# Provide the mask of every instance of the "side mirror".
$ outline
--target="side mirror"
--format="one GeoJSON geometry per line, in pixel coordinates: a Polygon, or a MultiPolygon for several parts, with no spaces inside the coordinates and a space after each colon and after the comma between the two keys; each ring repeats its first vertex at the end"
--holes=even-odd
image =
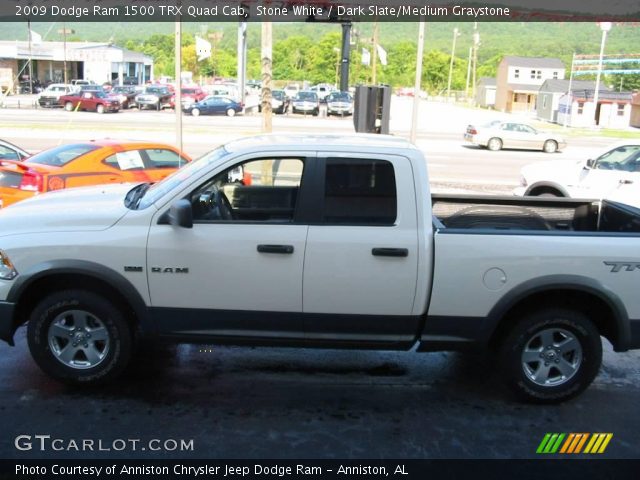
{"type": "Polygon", "coordinates": [[[593,169],[595,167],[596,161],[593,159],[588,159],[586,163],[586,168],[593,169]]]}
{"type": "Polygon", "coordinates": [[[184,228],[193,228],[193,213],[192,206],[189,200],[185,199],[181,199],[173,203],[170,208],[160,219],[159,223],[172,225],[184,228]]]}

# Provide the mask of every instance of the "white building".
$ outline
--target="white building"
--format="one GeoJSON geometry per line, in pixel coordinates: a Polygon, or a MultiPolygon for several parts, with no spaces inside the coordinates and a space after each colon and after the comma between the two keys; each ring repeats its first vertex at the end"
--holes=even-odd
{"type": "Polygon", "coordinates": [[[33,79],[42,83],[49,82],[61,83],[65,80],[64,67],[66,62],[67,80],[76,79],[90,80],[98,84],[109,82],[114,84],[133,83],[143,84],[148,80],[153,80],[153,59],[146,55],[106,43],[84,42],[42,42],[14,41],[0,41],[0,73],[3,78],[12,78],[14,83],[23,80],[28,80],[29,69],[28,62],[32,60],[33,79]]]}
{"type": "Polygon", "coordinates": [[[557,119],[557,123],[575,127],[589,127],[595,125],[606,128],[626,128],[630,126],[632,103],[632,92],[619,92],[599,90],[597,107],[594,102],[594,96],[595,90],[585,90],[573,91],[571,96],[566,94],[560,98],[557,119]]]}

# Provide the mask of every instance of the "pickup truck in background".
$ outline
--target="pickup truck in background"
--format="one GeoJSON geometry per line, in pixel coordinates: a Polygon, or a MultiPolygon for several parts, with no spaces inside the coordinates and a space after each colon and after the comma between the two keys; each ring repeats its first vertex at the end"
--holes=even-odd
{"type": "Polygon", "coordinates": [[[64,106],[65,110],[70,112],[79,110],[94,111],[101,114],[108,112],[120,112],[120,103],[118,99],[101,90],[82,90],[68,95],[64,95],[59,98],[59,103],[64,106]]]}
{"type": "Polygon", "coordinates": [[[518,196],[535,196],[585,198],[608,198],[615,199],[636,207],[640,207],[640,143],[636,140],[626,140],[607,147],[591,158],[577,161],[554,161],[533,163],[522,168],[520,184],[513,192],[518,196]]]}
{"type": "Polygon", "coordinates": [[[430,195],[426,161],[421,151],[404,140],[380,135],[326,136],[271,136],[241,139],[220,147],[157,184],[118,185],[67,190],[42,195],[0,211],[0,337],[11,343],[16,329],[27,322],[27,343],[36,362],[49,376],[72,384],[95,384],[115,379],[129,364],[138,335],[175,342],[220,344],[431,351],[482,348],[492,352],[502,379],[523,399],[538,402],[561,402],[579,394],[594,380],[602,362],[602,336],[619,352],[640,348],[640,299],[637,288],[640,271],[640,211],[608,201],[430,195]]]}

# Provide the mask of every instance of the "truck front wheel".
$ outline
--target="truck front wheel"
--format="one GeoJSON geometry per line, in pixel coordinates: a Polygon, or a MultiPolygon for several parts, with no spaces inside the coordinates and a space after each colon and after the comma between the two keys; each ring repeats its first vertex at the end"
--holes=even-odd
{"type": "Polygon", "coordinates": [[[602,360],[602,346],[599,332],[591,320],[582,312],[561,308],[545,308],[529,314],[513,327],[502,343],[500,355],[505,380],[520,398],[526,401],[538,403],[559,403],[574,397],[587,388],[598,373],[602,360]]]}
{"type": "Polygon", "coordinates": [[[67,290],[51,294],[38,303],[29,318],[27,334],[29,347],[34,360],[45,373],[62,382],[79,385],[91,385],[105,383],[117,377],[127,366],[132,354],[132,331],[123,314],[114,304],[93,292],[81,290],[67,290]]]}

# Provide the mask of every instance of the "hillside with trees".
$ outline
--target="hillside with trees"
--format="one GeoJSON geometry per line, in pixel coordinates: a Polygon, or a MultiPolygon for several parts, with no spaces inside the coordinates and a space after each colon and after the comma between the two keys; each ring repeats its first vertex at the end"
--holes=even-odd
{"type": "MultiPolygon", "coordinates": [[[[500,59],[505,55],[558,57],[570,68],[572,54],[598,54],[601,36],[599,27],[594,23],[536,23],[516,22],[482,23],[477,24],[481,42],[478,52],[477,77],[494,75],[500,59]]],[[[339,62],[340,26],[333,24],[291,23],[275,23],[273,53],[274,79],[282,81],[301,81],[335,83],[339,62]]],[[[155,75],[174,75],[172,23],[75,23],[71,24],[75,32],[66,39],[72,41],[99,41],[110,42],[151,55],[155,63],[155,75]]],[[[184,23],[183,28],[183,70],[193,71],[194,77],[236,77],[236,61],[237,23],[214,24],[184,23]],[[195,35],[207,36],[216,31],[221,40],[214,45],[212,58],[197,63],[195,51],[195,35]]],[[[435,94],[446,88],[454,28],[460,31],[456,46],[452,85],[453,90],[465,89],[469,49],[472,43],[473,23],[427,22],[423,75],[423,89],[435,94]]],[[[376,81],[396,86],[411,86],[414,81],[418,23],[379,23],[379,43],[387,52],[388,62],[386,66],[378,65],[376,81]]],[[[373,24],[359,23],[353,26],[351,84],[371,82],[371,68],[360,63],[362,49],[372,49],[373,24]]],[[[633,25],[614,25],[607,41],[606,54],[640,54],[640,27],[633,25]]],[[[260,78],[260,23],[250,23],[248,27],[248,55],[247,78],[260,78]]],[[[26,23],[4,23],[0,39],[27,39],[26,23]]],[[[618,87],[622,83],[624,89],[640,88],[640,74],[606,77],[605,83],[618,87]]],[[[58,30],[62,24],[33,23],[31,27],[47,40],[62,40],[58,30]]]]}

